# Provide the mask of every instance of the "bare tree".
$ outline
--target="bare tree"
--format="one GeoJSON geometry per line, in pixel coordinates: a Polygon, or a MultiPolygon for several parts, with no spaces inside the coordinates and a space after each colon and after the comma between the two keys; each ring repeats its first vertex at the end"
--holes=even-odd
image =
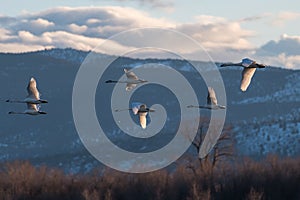
{"type": "MultiPolygon", "coordinates": [[[[211,173],[218,163],[219,162],[223,161],[228,160],[228,158],[233,156],[233,142],[232,138],[230,134],[232,127],[230,126],[225,126],[217,142],[210,152],[203,158],[197,157],[200,165],[201,170],[207,172],[211,172],[211,173]]],[[[189,134],[185,134],[191,142],[193,146],[196,150],[198,156],[202,144],[204,139],[206,135],[209,124],[209,120],[206,118],[200,118],[199,123],[199,128],[198,128],[196,136],[192,139],[189,134]]],[[[193,170],[195,173],[195,168],[194,164],[191,163],[193,162],[189,162],[188,167],[189,168],[193,170]]]]}

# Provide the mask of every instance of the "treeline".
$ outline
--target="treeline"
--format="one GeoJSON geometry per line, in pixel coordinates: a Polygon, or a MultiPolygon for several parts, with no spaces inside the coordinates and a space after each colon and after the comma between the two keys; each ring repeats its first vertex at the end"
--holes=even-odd
{"type": "Polygon", "coordinates": [[[154,172],[142,174],[131,174],[118,172],[109,168],[95,170],[88,174],[66,174],[58,169],[52,169],[45,166],[35,167],[28,162],[16,162],[1,164],[0,175],[0,199],[6,200],[31,199],[51,199],[94,200],[101,199],[105,200],[114,199],[128,200],[139,199],[170,199],[174,200],[188,199],[192,200],[199,199],[203,200],[208,199],[276,199],[280,200],[285,199],[300,199],[300,158],[279,158],[275,156],[269,156],[263,160],[257,161],[246,158],[238,161],[224,162],[220,162],[212,168],[208,165],[198,162],[181,162],[174,171],[161,170],[154,172]]]}

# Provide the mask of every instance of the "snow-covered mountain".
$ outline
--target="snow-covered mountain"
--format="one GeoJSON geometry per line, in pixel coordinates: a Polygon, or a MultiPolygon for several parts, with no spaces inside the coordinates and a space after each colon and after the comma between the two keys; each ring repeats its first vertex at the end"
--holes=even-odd
{"type": "MultiPolygon", "coordinates": [[[[14,160],[29,160],[37,165],[44,164],[62,168],[70,172],[89,171],[93,166],[102,165],[91,156],[83,146],[75,129],[72,113],[72,90],[76,74],[81,64],[90,52],[79,51],[72,49],[52,49],[42,51],[19,54],[0,54],[1,64],[0,69],[0,89],[1,93],[0,100],[0,158],[2,162],[14,160]],[[22,98],[26,96],[26,86],[31,75],[36,78],[43,98],[48,99],[49,103],[41,107],[49,114],[42,116],[9,115],[6,113],[12,110],[23,111],[27,106],[20,104],[11,104],[4,101],[9,98],[22,98]]],[[[300,71],[269,67],[269,68],[257,71],[247,92],[243,93],[239,89],[241,69],[231,68],[220,69],[226,89],[227,101],[227,114],[226,123],[233,127],[231,133],[236,143],[236,152],[240,155],[246,155],[258,157],[271,153],[286,156],[299,155],[300,151],[300,71]]],[[[146,152],[163,146],[173,137],[172,132],[176,132],[177,124],[180,119],[178,112],[174,110],[178,105],[171,93],[162,88],[152,87],[143,87],[149,94],[148,103],[155,99],[157,103],[169,102],[165,105],[172,118],[168,117],[168,123],[163,130],[162,138],[159,142],[150,140],[147,145],[134,140],[130,141],[130,147],[123,142],[130,139],[117,126],[112,120],[109,96],[102,97],[112,92],[113,85],[103,85],[104,80],[121,76],[124,68],[130,68],[148,63],[158,63],[173,67],[185,76],[190,81],[202,79],[188,62],[182,60],[160,59],[134,59],[121,57],[112,63],[105,77],[101,78],[97,90],[96,101],[101,101],[101,105],[96,105],[97,114],[109,138],[116,144],[126,149],[146,152]]],[[[195,91],[206,91],[206,85],[200,84],[195,86],[195,91]]],[[[206,92],[198,96],[199,102],[206,103],[206,92]]],[[[138,91],[135,98],[142,99],[142,95],[138,91]]],[[[206,65],[206,62],[197,62],[198,65],[206,65]]]]}

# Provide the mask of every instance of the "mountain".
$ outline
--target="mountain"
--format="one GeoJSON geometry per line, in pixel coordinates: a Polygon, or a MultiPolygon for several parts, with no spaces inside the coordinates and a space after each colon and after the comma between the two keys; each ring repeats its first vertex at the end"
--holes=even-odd
{"type": "MultiPolygon", "coordinates": [[[[28,160],[37,165],[44,164],[61,168],[68,172],[76,173],[89,171],[95,166],[102,165],[91,156],[82,144],[75,128],[72,112],[72,93],[74,81],[79,68],[86,57],[90,52],[79,51],[72,49],[51,49],[41,51],[17,54],[1,53],[0,80],[1,101],[0,106],[0,158],[1,162],[17,160],[28,160]],[[31,76],[37,79],[39,89],[42,94],[42,98],[47,99],[49,103],[42,106],[42,110],[47,111],[47,115],[40,116],[8,115],[9,110],[22,111],[27,107],[22,104],[5,103],[7,98],[20,99],[26,97],[26,86],[31,76]]],[[[295,156],[300,154],[300,71],[271,67],[257,71],[249,88],[245,93],[239,90],[241,70],[233,67],[220,69],[226,91],[227,101],[226,124],[232,126],[231,135],[235,142],[236,153],[241,156],[251,156],[257,158],[271,153],[283,156],[295,156]]],[[[123,68],[130,68],[149,63],[157,63],[163,65],[171,66],[192,82],[202,80],[193,68],[189,62],[183,60],[163,59],[137,59],[120,57],[113,62],[100,80],[97,88],[96,99],[96,109],[99,120],[109,139],[124,149],[140,152],[152,151],[163,146],[172,139],[180,121],[180,114],[178,110],[178,103],[173,93],[156,85],[142,86],[143,90],[137,89],[133,97],[150,105],[154,102],[164,104],[168,113],[167,124],[162,130],[163,134],[143,142],[134,138],[130,138],[120,130],[113,120],[110,104],[111,93],[115,85],[104,84],[105,80],[123,75],[123,68]],[[145,90],[148,95],[147,99],[144,98],[145,90]]],[[[206,84],[198,84],[193,86],[197,94],[199,102],[204,104],[206,100],[206,84]]],[[[201,111],[201,114],[209,116],[209,111],[201,111]]],[[[196,62],[197,65],[210,65],[204,62],[196,62]]],[[[101,55],[100,58],[108,58],[108,55],[101,55]]],[[[131,117],[136,120],[135,116],[131,117]]]]}

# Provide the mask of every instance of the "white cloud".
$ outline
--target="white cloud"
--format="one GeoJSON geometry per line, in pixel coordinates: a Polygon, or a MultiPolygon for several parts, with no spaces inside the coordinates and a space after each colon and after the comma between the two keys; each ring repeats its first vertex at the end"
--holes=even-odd
{"type": "MultiPolygon", "coordinates": [[[[63,7],[59,7],[36,13],[31,14],[27,13],[14,18],[13,23],[7,23],[0,31],[0,42],[6,42],[10,39],[13,47],[17,41],[28,45],[31,43],[40,49],[38,45],[45,45],[59,47],[72,47],[86,50],[90,50],[105,39],[114,35],[122,31],[140,27],[175,27],[174,23],[168,20],[161,18],[156,18],[150,17],[147,13],[136,10],[132,8],[124,7],[81,7],[77,8],[63,7]]],[[[9,48],[7,43],[2,51],[10,51],[14,48],[9,48]]],[[[2,16],[0,20],[9,21],[10,18],[2,16]]],[[[123,48],[121,44],[118,46],[123,48]]],[[[21,48],[24,49],[25,45],[21,48]]]]}
{"type": "Polygon", "coordinates": [[[281,37],[281,40],[290,40],[288,39],[293,40],[294,40],[298,43],[300,43],[300,36],[291,36],[287,34],[283,34],[281,37]]]}
{"type": "MultiPolygon", "coordinates": [[[[104,53],[117,53],[134,49],[134,43],[138,43],[140,47],[145,46],[154,46],[165,43],[166,39],[170,42],[165,44],[165,49],[173,49],[192,58],[199,59],[192,55],[197,55],[196,48],[192,48],[187,44],[175,38],[167,38],[169,36],[162,34],[155,34],[137,38],[133,35],[129,35],[122,40],[116,41],[107,41],[105,40],[123,31],[135,28],[152,27],[166,28],[183,33],[192,38],[206,49],[213,59],[220,61],[236,61],[246,56],[254,59],[271,62],[269,64],[283,65],[287,67],[297,67],[299,62],[300,48],[300,36],[290,36],[285,34],[277,41],[271,41],[259,49],[250,43],[250,39],[258,33],[244,28],[240,25],[246,21],[259,20],[264,16],[256,16],[237,21],[231,21],[223,17],[204,15],[196,16],[193,22],[189,23],[179,23],[163,18],[157,18],[149,16],[148,13],[127,7],[80,7],[76,8],[64,7],[59,7],[32,14],[27,13],[13,18],[4,16],[0,16],[0,22],[5,22],[0,29],[0,43],[1,51],[8,52],[12,52],[27,51],[38,50],[51,47],[57,47],[61,48],[70,47],[83,50],[89,50],[93,49],[100,44],[106,41],[110,45],[105,45],[109,49],[97,49],[104,53]]],[[[281,16],[282,19],[294,19],[295,15],[290,16],[286,14],[281,16]]]]}
{"type": "Polygon", "coordinates": [[[54,26],[55,25],[54,23],[44,19],[40,18],[33,20],[30,21],[33,26],[36,26],[42,28],[42,27],[45,28],[50,26],[54,26]]]}
{"type": "Polygon", "coordinates": [[[133,1],[138,2],[142,5],[150,5],[151,7],[158,8],[165,8],[169,9],[173,8],[174,5],[173,0],[165,1],[167,0],[116,0],[114,1],[124,2],[133,1]]]}
{"type": "Polygon", "coordinates": [[[290,36],[286,34],[283,34],[278,41],[270,41],[258,49],[257,50],[255,54],[257,56],[264,59],[266,61],[271,65],[280,66],[289,68],[300,69],[300,36],[290,36]]]}
{"type": "Polygon", "coordinates": [[[89,28],[85,25],[80,26],[74,23],[73,23],[69,25],[68,26],[71,32],[78,33],[83,33],[89,28]]]}
{"type": "Polygon", "coordinates": [[[49,49],[54,48],[54,46],[36,45],[31,44],[27,44],[16,42],[12,42],[14,43],[0,43],[0,48],[2,51],[3,52],[26,52],[31,51],[42,50],[46,48],[49,49]]]}
{"type": "Polygon", "coordinates": [[[16,36],[14,36],[10,33],[12,32],[8,30],[3,28],[0,28],[0,42],[10,42],[8,41],[14,40],[18,37],[16,36]]]}
{"type": "Polygon", "coordinates": [[[288,21],[295,20],[299,18],[300,18],[300,12],[290,12],[286,11],[284,12],[280,12],[275,18],[272,23],[273,25],[278,26],[282,26],[288,21]]]}
{"type": "Polygon", "coordinates": [[[300,36],[290,36],[286,34],[283,34],[278,41],[270,41],[261,47],[258,51],[259,54],[264,55],[278,55],[283,53],[287,55],[287,56],[296,55],[300,55],[300,36]]]}
{"type": "Polygon", "coordinates": [[[32,45],[38,47],[43,46],[47,47],[52,46],[60,48],[71,47],[76,49],[85,50],[87,51],[95,48],[100,44],[104,42],[108,42],[109,49],[104,49],[98,48],[98,49],[101,53],[105,53],[108,51],[112,53],[112,54],[116,52],[116,50],[121,51],[128,51],[132,48],[130,47],[126,47],[112,41],[108,41],[104,39],[88,37],[84,36],[63,31],[47,32],[46,32],[39,36],[37,36],[27,31],[19,31],[19,37],[22,42],[22,44],[32,45]]]}
{"type": "Polygon", "coordinates": [[[20,40],[24,43],[30,44],[31,43],[35,43],[39,41],[39,37],[38,37],[27,31],[19,31],[18,34],[20,40]]]}
{"type": "Polygon", "coordinates": [[[300,55],[292,56],[287,56],[283,53],[279,55],[278,58],[281,64],[282,63],[285,67],[295,69],[300,69],[300,55]]]}
{"type": "Polygon", "coordinates": [[[197,22],[188,24],[183,24],[178,26],[178,30],[191,36],[202,44],[206,48],[210,50],[223,48],[236,49],[250,49],[254,47],[248,42],[248,38],[254,36],[255,32],[241,28],[240,23],[235,21],[229,21],[224,18],[204,15],[196,16],[197,22]]]}
{"type": "Polygon", "coordinates": [[[99,20],[101,19],[91,18],[87,20],[86,23],[90,25],[91,24],[100,24],[101,22],[101,20],[99,20]]]}

